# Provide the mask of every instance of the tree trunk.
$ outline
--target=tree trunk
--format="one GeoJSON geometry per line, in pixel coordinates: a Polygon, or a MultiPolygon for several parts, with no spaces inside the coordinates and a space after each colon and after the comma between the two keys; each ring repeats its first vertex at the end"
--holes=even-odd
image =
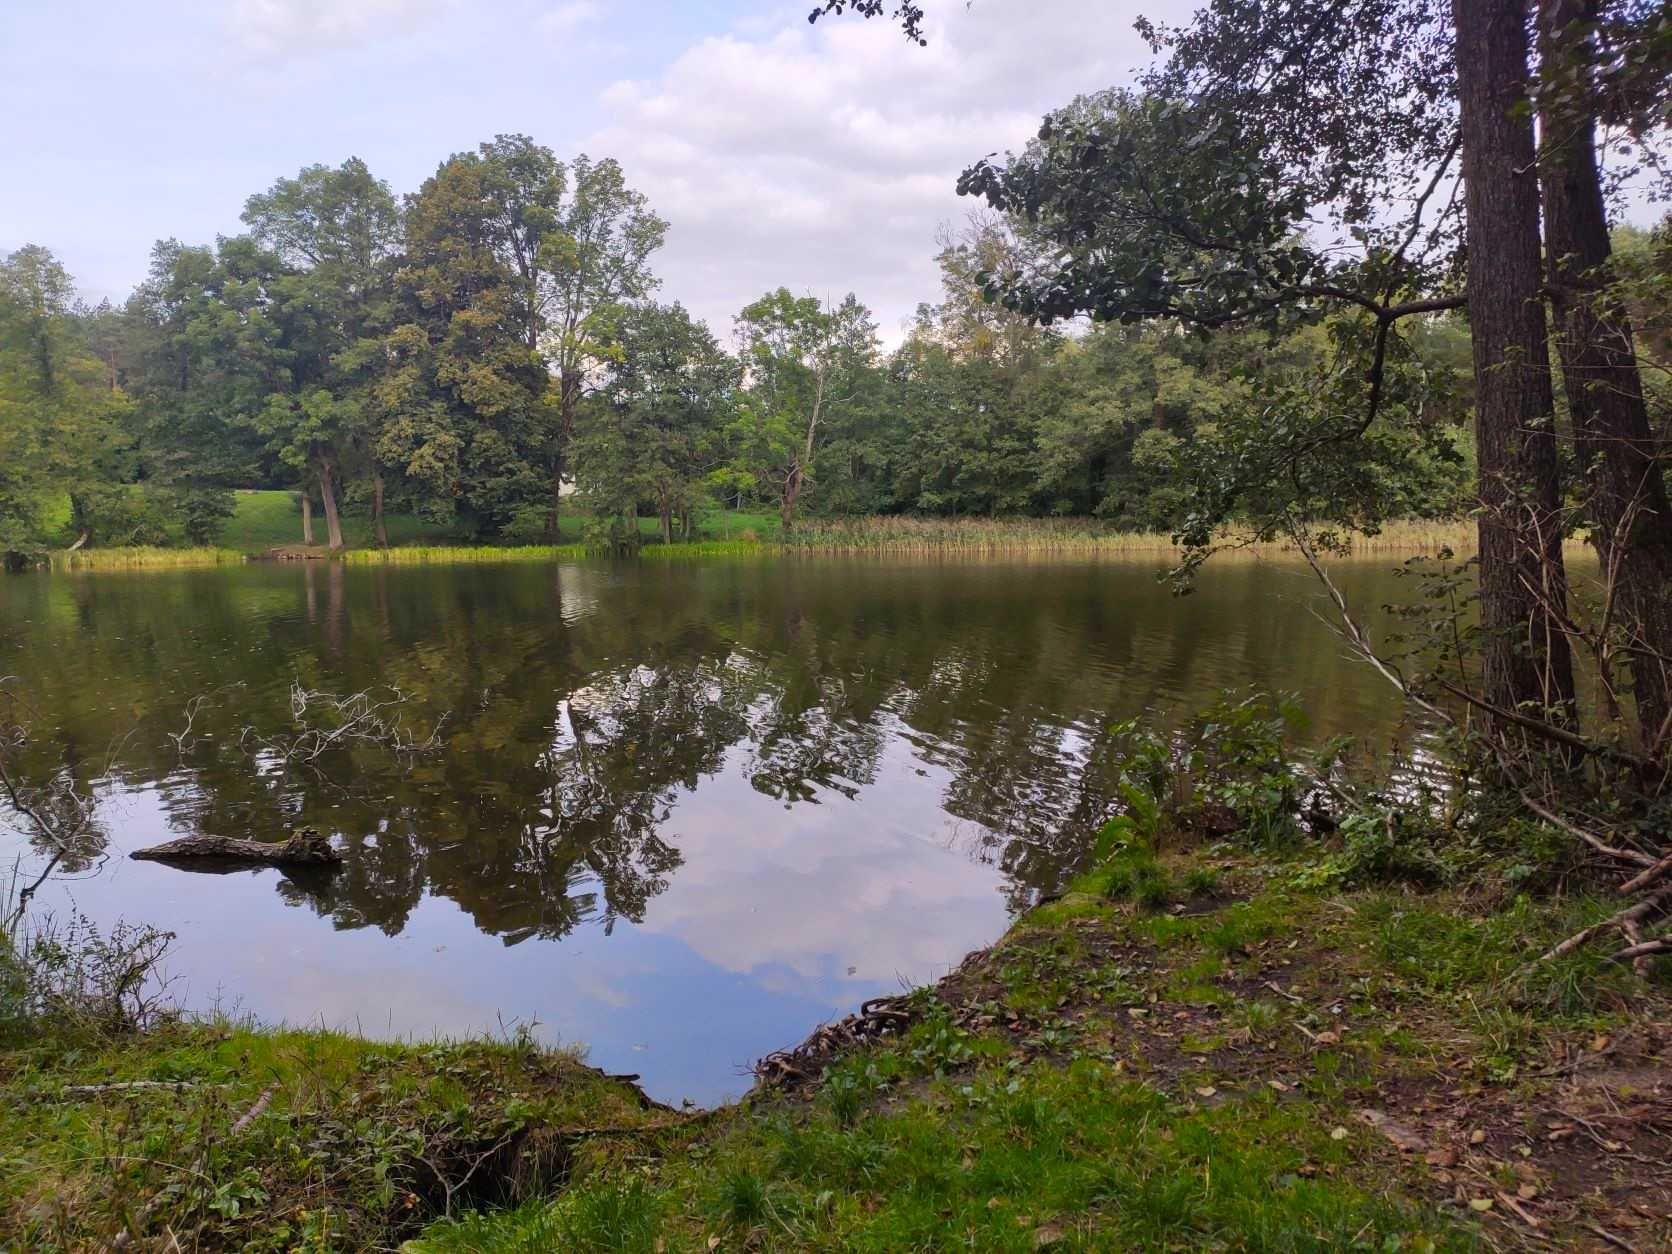
{"type": "Polygon", "coordinates": [[[333,552],[344,548],[343,535],[334,484],[335,467],[328,461],[321,458],[318,468],[319,481],[322,501],[327,523],[328,545],[333,552]]]}
{"type": "Polygon", "coordinates": [[[384,508],[385,484],[381,471],[375,471],[373,477],[373,518],[376,541],[380,548],[388,549],[389,543],[384,508]]]}
{"type": "Polygon", "coordinates": [[[567,452],[572,435],[581,393],[581,382],[576,371],[564,370],[559,381],[559,424],[557,436],[557,449],[553,462],[551,496],[546,526],[547,537],[550,542],[557,543],[560,536],[559,527],[562,483],[567,464],[567,452]]]}
{"type": "Polygon", "coordinates": [[[1566,613],[1567,587],[1562,555],[1552,390],[1543,306],[1538,193],[1532,120],[1527,99],[1527,35],[1523,0],[1453,0],[1467,219],[1467,276],[1476,391],[1476,439],[1480,497],[1479,542],[1481,618],[1485,636],[1483,681],[1487,700],[1508,710],[1530,705],[1567,724],[1573,720],[1574,689],[1570,646],[1560,624],[1566,613]]]}
{"type": "Polygon", "coordinates": [[[672,508],[670,503],[664,500],[659,505],[660,528],[662,540],[665,545],[671,545],[673,539],[672,520],[672,508]]]}
{"type": "Polygon", "coordinates": [[[301,494],[301,520],[303,544],[312,547],[315,542],[313,519],[311,489],[304,483],[301,494]]]}
{"type": "Polygon", "coordinates": [[[560,538],[560,513],[561,491],[564,469],[564,457],[560,453],[555,460],[552,473],[551,494],[545,528],[545,537],[549,543],[558,543],[560,538]]]}
{"type": "Polygon", "coordinates": [[[792,466],[785,478],[781,496],[781,530],[787,534],[793,529],[794,516],[797,502],[805,478],[802,467],[799,462],[792,466]]]}
{"type": "MultiPolygon", "coordinates": [[[[1546,149],[1540,155],[1546,247],[1564,388],[1573,424],[1577,456],[1587,478],[1591,539],[1614,590],[1617,618],[1625,632],[1643,748],[1652,754],[1666,743],[1672,705],[1667,658],[1672,658],[1672,513],[1645,402],[1629,318],[1607,298],[1611,248],[1595,143],[1595,121],[1587,102],[1575,115],[1544,110],[1539,119],[1546,149]]],[[[1585,53],[1586,25],[1595,18],[1594,4],[1583,0],[1542,0],[1540,15],[1540,49],[1546,64],[1566,63],[1566,56],[1585,53]]]]}

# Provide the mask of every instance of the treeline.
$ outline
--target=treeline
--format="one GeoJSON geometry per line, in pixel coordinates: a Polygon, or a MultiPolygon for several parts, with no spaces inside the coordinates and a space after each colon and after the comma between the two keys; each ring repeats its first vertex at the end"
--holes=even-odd
{"type": "MultiPolygon", "coordinates": [[[[597,545],[629,548],[652,516],[666,541],[693,535],[713,505],[772,509],[789,529],[799,512],[1096,515],[1135,529],[1171,528],[1187,507],[1189,464],[1215,456],[1221,424],[1254,404],[1273,379],[1328,375],[1340,353],[1321,326],[1211,338],[1187,334],[1180,325],[1104,325],[1069,335],[984,300],[985,275],[1029,264],[1036,245],[1003,218],[976,219],[941,239],[942,300],[921,307],[900,348],[884,353],[874,316],[853,294],[838,302],[779,288],[738,312],[726,343],[678,304],[658,303],[653,258],[668,228],[612,159],[564,161],[523,136],[504,136],[446,160],[416,193],[400,199],[359,160],[308,168],[247,200],[244,233],[205,247],[164,240],[153,249],[149,276],[121,307],[81,305],[66,271],[46,249],[25,247],[0,262],[0,545],[17,563],[53,544],[213,543],[238,487],[292,488],[299,498],[298,541],[341,547],[345,510],[369,518],[380,541],[392,511],[484,541],[552,539],[572,488],[597,545]]],[[[1428,386],[1414,403],[1434,430],[1459,432],[1467,421],[1468,338],[1457,322],[1437,316],[1411,337],[1428,386]]],[[[1464,508],[1468,476],[1445,436],[1393,476],[1401,512],[1432,517],[1464,508]]]]}

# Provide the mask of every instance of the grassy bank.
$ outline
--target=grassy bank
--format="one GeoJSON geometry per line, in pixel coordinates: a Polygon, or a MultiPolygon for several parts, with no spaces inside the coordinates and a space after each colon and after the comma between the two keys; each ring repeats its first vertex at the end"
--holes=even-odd
{"type": "Polygon", "coordinates": [[[1218,846],[1166,855],[1117,854],[933,987],[876,1004],[769,1063],[766,1084],[739,1105],[696,1117],[650,1108],[629,1086],[523,1041],[426,1046],[374,1044],[333,1034],[185,1024],[119,1037],[14,1036],[0,1055],[0,1236],[32,1249],[98,1246],[129,1230],[141,1248],[377,1249],[411,1238],[412,1252],[1003,1249],[1378,1250],[1604,1248],[1599,1231],[1642,1251],[1672,1243],[1672,1095],[1665,1058],[1672,1041],[1672,991],[1585,950],[1552,967],[1528,964],[1541,948],[1612,907],[1583,897],[1548,902],[1386,886],[1354,891],[1321,886],[1320,860],[1256,858],[1218,846]]]}
{"type": "Polygon", "coordinates": [[[233,1024],[164,1024],[133,1033],[96,1032],[65,1023],[13,1032],[0,1049],[0,1249],[103,1249],[122,1242],[135,1249],[355,1250],[387,1248],[442,1214],[551,1194],[572,1174],[585,1177],[609,1163],[598,1128],[623,1134],[670,1117],[644,1103],[632,1087],[526,1041],[391,1046],[319,1031],[262,1030],[233,1024]]]}
{"type": "Polygon", "coordinates": [[[1071,1249],[1408,1250],[1601,1246],[1599,1230],[1645,1251],[1672,1243],[1672,1170],[1659,1147],[1672,1122],[1665,1064],[1669,1003],[1664,982],[1649,996],[1597,956],[1528,972],[1528,955],[1604,907],[1581,900],[1548,907],[1388,889],[1343,894],[1299,888],[1307,869],[1194,853],[1148,863],[1140,875],[1117,862],[1087,876],[938,985],[826,1033],[836,1046],[789,1056],[779,1083],[697,1132],[619,1148],[621,1157],[549,1201],[433,1226],[417,1251],[804,1249],[1071,1249]]]}

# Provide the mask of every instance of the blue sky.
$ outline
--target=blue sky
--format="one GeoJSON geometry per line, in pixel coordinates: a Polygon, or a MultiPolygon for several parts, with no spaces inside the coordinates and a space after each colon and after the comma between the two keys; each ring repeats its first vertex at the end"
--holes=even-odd
{"type": "Polygon", "coordinates": [[[414,190],[444,157],[506,130],[527,133],[559,152],[615,156],[673,226],[660,259],[664,299],[681,299],[726,336],[735,310],[774,285],[838,296],[851,289],[873,306],[891,339],[919,301],[936,296],[935,230],[971,209],[951,191],[959,169],[976,157],[1025,142],[1046,109],[1126,77],[1144,56],[1130,25],[1138,12],[1177,18],[1178,0],[991,0],[937,3],[930,48],[917,50],[881,22],[805,22],[810,0],[6,0],[0,7],[0,118],[4,119],[8,194],[0,199],[0,251],[38,242],[60,254],[89,298],[121,299],[143,276],[152,242],[170,236],[197,243],[237,231],[244,198],[307,164],[360,156],[399,193],[414,190]]]}

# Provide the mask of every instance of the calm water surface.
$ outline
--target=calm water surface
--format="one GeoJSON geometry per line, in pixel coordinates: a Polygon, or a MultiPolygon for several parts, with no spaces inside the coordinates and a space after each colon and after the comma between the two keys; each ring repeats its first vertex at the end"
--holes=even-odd
{"type": "MultiPolygon", "coordinates": [[[[469,1033],[536,1020],[546,1038],[587,1045],[596,1065],[641,1074],[654,1097],[712,1102],[743,1092],[747,1063],[876,994],[933,978],[1002,932],[1012,914],[1077,869],[1092,831],[1110,811],[1102,729],[1134,714],[1172,720],[1238,685],[1301,692],[1314,739],[1348,732],[1385,747],[1396,734],[1397,706],[1316,617],[1318,590],[1303,569],[1280,562],[1211,566],[1194,597],[1172,598],[1151,562],[900,562],[865,559],[379,569],[310,564],[193,572],[14,577],[0,580],[0,671],[21,677],[44,732],[32,771],[66,758],[98,786],[103,851],[41,900],[107,924],[122,917],[178,931],[170,969],[184,1003],[393,1036],[469,1033]],[[407,693],[410,725],[442,724],[440,752],[406,763],[366,748],[327,756],[316,771],[277,771],[239,746],[240,730],[284,731],[292,683],[340,693],[389,684],[407,693]],[[294,876],[267,869],[212,876],[127,860],[126,851],[191,832],[274,838],[305,822],[331,834],[348,858],[337,875],[294,876]],[[196,695],[206,695],[183,749],[171,739],[196,695]]],[[[1397,593],[1386,559],[1345,565],[1338,579],[1353,601],[1372,609],[1397,593]]],[[[0,818],[0,859],[32,854],[0,818]]]]}

